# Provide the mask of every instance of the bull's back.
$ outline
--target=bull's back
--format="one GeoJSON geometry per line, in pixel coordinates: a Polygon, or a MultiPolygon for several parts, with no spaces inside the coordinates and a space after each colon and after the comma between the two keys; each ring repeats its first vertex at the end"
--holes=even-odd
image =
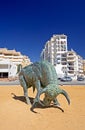
{"type": "Polygon", "coordinates": [[[26,82],[31,84],[36,80],[40,80],[41,83],[43,87],[47,86],[48,84],[55,83],[55,85],[58,81],[57,80],[57,74],[55,69],[53,65],[50,63],[46,61],[42,61],[40,62],[36,62],[23,68],[20,73],[19,76],[22,75],[23,75],[26,81],[26,82]]]}
{"type": "Polygon", "coordinates": [[[41,63],[42,77],[42,82],[46,85],[51,83],[55,83],[55,85],[58,81],[57,80],[57,74],[55,69],[53,65],[50,63],[46,61],[42,61],[41,63]]]}

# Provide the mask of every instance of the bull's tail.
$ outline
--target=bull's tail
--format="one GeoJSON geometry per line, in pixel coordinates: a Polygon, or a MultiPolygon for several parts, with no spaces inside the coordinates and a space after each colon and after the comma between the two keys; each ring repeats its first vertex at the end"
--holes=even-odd
{"type": "Polygon", "coordinates": [[[20,70],[21,72],[22,66],[20,63],[17,67],[17,74],[19,74],[20,70]]]}

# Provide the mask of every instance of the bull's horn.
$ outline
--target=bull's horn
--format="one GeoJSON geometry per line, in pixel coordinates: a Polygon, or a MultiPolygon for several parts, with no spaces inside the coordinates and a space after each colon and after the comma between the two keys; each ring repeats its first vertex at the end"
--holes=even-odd
{"type": "Polygon", "coordinates": [[[70,104],[70,100],[69,96],[66,91],[62,89],[60,93],[61,94],[63,94],[66,98],[68,102],[68,104],[70,104]]]}

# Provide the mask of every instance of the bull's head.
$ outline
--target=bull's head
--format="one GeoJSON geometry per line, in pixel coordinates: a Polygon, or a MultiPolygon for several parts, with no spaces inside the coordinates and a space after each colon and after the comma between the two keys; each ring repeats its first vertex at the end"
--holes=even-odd
{"type": "MultiPolygon", "coordinates": [[[[70,99],[66,91],[62,89],[54,84],[49,84],[48,86],[41,90],[43,91],[39,92],[39,96],[38,99],[40,104],[45,106],[50,106],[51,102],[54,101],[59,94],[63,94],[66,98],[69,105],[70,103],[70,99]],[[40,102],[40,95],[42,94],[45,93],[45,96],[43,100],[43,104],[40,102]],[[56,87],[55,88],[55,86],[56,86],[56,87]]],[[[35,104],[35,102],[32,107],[32,110],[34,108],[35,104]]]]}
{"type": "Polygon", "coordinates": [[[45,93],[45,96],[43,102],[45,105],[45,106],[49,106],[50,105],[52,101],[54,101],[59,94],[63,94],[66,98],[68,102],[69,105],[70,103],[70,99],[66,91],[62,89],[61,88],[56,86],[55,88],[55,84],[49,84],[47,87],[42,90],[42,93],[45,93]]]}

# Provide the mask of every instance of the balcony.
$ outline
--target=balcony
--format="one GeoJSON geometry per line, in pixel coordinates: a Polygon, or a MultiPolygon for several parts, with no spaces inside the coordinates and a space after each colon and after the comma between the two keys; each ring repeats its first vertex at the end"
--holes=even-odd
{"type": "Polygon", "coordinates": [[[76,60],[72,58],[67,58],[67,62],[70,62],[68,61],[73,62],[76,60]]]}

